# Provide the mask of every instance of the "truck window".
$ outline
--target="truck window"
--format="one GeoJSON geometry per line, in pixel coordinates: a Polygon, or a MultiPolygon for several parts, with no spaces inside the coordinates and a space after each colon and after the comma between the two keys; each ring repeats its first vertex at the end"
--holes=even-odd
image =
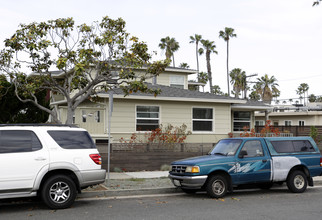
{"type": "Polygon", "coordinates": [[[242,151],[246,151],[247,153],[248,154],[244,156],[247,157],[260,157],[264,156],[263,151],[263,149],[260,141],[256,140],[251,140],[253,141],[249,141],[245,142],[244,147],[243,145],[242,151]]]}
{"type": "Polygon", "coordinates": [[[295,152],[294,149],[292,142],[293,141],[271,141],[271,143],[277,153],[290,153],[295,152]]]}
{"type": "Polygon", "coordinates": [[[271,143],[277,153],[287,153],[304,152],[315,152],[315,150],[314,148],[308,140],[295,140],[291,141],[271,141],[271,143]]]}
{"type": "Polygon", "coordinates": [[[210,154],[219,155],[230,156],[235,155],[236,152],[242,141],[243,140],[237,139],[224,139],[220,141],[219,141],[212,150],[210,154]]]}
{"type": "Polygon", "coordinates": [[[294,148],[295,152],[314,152],[315,150],[309,141],[305,140],[302,140],[298,141],[293,141],[294,148]]]}

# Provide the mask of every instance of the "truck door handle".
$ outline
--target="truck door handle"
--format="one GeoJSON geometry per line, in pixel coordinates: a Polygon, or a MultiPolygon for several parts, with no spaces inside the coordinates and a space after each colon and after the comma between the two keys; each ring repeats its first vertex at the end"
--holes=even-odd
{"type": "Polygon", "coordinates": [[[266,163],[267,161],[267,159],[262,160],[263,163],[266,163]]]}

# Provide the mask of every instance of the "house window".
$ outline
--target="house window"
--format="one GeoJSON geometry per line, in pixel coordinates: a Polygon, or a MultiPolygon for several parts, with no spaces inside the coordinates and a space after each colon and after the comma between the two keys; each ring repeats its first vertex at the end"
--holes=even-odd
{"type": "Polygon", "coordinates": [[[285,121],[285,126],[291,126],[291,124],[292,124],[290,120],[286,120],[288,121],[285,121]]]}
{"type": "Polygon", "coordinates": [[[299,126],[304,126],[304,121],[300,120],[299,122],[299,126]]]}
{"type": "Polygon", "coordinates": [[[209,132],[213,131],[213,109],[211,108],[193,108],[192,119],[193,127],[193,131],[205,131],[209,132]]]}
{"type": "Polygon", "coordinates": [[[249,131],[250,126],[251,116],[251,112],[241,111],[235,111],[233,117],[233,130],[236,131],[243,131],[245,126],[246,127],[247,127],[249,131]]]}
{"type": "Polygon", "coordinates": [[[256,122],[255,120],[255,125],[258,126],[264,126],[265,124],[263,120],[257,120],[256,122]]]}
{"type": "Polygon", "coordinates": [[[160,122],[159,115],[160,110],[159,106],[137,106],[136,109],[136,131],[145,131],[154,130],[159,127],[159,120],[160,122]]]}
{"type": "Polygon", "coordinates": [[[176,75],[174,76],[170,76],[170,86],[173,87],[184,89],[184,76],[180,76],[176,75]]]}

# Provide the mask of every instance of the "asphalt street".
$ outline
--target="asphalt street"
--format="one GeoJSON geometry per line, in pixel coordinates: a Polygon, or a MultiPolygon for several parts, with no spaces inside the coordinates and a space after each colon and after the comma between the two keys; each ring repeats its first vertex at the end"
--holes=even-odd
{"type": "Polygon", "coordinates": [[[222,199],[211,199],[204,193],[200,193],[193,195],[180,194],[158,195],[132,196],[100,198],[82,199],[76,201],[72,208],[63,210],[48,210],[41,202],[31,201],[0,202],[0,219],[20,220],[21,219],[45,219],[49,220],[54,219],[114,219],[118,220],[137,219],[198,219],[236,219],[240,220],[247,219],[299,219],[314,220],[322,218],[322,186],[317,186],[313,188],[309,187],[305,193],[299,194],[290,193],[286,186],[264,190],[240,190],[228,195],[222,199]]]}

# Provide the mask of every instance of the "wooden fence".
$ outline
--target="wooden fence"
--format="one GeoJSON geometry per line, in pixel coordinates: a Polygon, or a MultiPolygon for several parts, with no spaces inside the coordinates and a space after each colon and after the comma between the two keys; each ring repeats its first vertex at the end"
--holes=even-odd
{"type": "MultiPolygon", "coordinates": [[[[173,161],[183,159],[189,157],[199,156],[207,154],[212,148],[213,144],[184,144],[162,145],[140,144],[121,144],[115,143],[111,145],[110,170],[112,172],[116,170],[131,171],[140,171],[145,170],[149,171],[160,170],[162,165],[169,165],[173,161]]],[[[102,167],[107,170],[107,144],[97,144],[97,147],[102,157],[102,167]]]]}

